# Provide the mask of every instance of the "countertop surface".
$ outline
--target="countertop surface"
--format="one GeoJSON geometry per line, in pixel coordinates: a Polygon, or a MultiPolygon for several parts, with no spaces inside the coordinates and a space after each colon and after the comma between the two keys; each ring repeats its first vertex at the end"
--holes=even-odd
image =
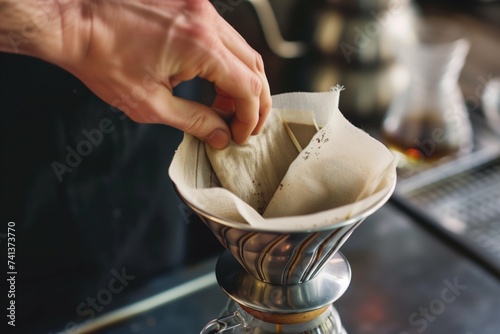
{"type": "MultiPolygon", "coordinates": [[[[353,276],[350,286],[347,291],[335,304],[347,332],[351,334],[370,333],[389,333],[404,334],[423,333],[500,334],[500,286],[498,278],[468,258],[466,254],[449,246],[392,203],[388,203],[359,226],[341,250],[351,264],[353,276]]],[[[214,273],[216,258],[168,276],[159,278],[130,299],[130,304],[86,325],[92,332],[113,334],[124,333],[198,333],[205,324],[220,313],[227,299],[216,283],[214,273]],[[117,321],[122,315],[126,318],[117,321]]]]}

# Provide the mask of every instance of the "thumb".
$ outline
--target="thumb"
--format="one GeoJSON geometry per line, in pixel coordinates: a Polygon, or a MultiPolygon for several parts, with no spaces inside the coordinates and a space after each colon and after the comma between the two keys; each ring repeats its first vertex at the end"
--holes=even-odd
{"type": "MultiPolygon", "coordinates": [[[[230,143],[231,139],[230,130],[228,124],[212,109],[202,104],[181,98],[171,96],[169,106],[166,115],[162,115],[167,124],[186,132],[206,142],[212,147],[216,149],[223,149],[230,143]]],[[[165,110],[164,109],[156,109],[158,110],[165,110]]]]}

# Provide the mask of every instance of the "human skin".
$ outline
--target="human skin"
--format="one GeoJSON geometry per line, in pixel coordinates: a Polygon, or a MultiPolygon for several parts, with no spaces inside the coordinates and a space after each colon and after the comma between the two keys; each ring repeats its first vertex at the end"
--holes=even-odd
{"type": "Polygon", "coordinates": [[[169,125],[191,134],[205,141],[215,148],[222,149],[232,140],[238,144],[246,143],[250,135],[257,135],[262,128],[271,107],[270,92],[261,56],[220,16],[208,0],[24,0],[0,0],[0,51],[33,56],[62,67],[77,77],[100,98],[123,111],[133,120],[142,123],[157,123],[169,125]],[[211,107],[174,96],[171,90],[181,82],[190,80],[196,77],[201,77],[213,83],[216,90],[216,97],[211,107]]]}

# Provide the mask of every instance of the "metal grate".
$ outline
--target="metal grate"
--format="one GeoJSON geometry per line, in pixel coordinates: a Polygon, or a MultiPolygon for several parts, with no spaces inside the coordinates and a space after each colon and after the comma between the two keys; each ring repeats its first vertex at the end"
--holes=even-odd
{"type": "Polygon", "coordinates": [[[459,173],[412,190],[402,194],[402,199],[406,205],[429,218],[429,221],[464,246],[500,274],[500,157],[492,161],[463,172],[459,173]]]}

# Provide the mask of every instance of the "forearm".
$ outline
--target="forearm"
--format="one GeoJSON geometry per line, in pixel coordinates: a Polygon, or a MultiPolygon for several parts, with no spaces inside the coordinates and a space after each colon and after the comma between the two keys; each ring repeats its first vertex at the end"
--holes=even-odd
{"type": "Polygon", "coordinates": [[[57,53],[62,49],[62,36],[65,25],[64,19],[62,13],[69,10],[73,10],[77,4],[78,1],[68,0],[0,0],[0,51],[5,52],[29,55],[51,61],[58,57],[57,53]]]}

